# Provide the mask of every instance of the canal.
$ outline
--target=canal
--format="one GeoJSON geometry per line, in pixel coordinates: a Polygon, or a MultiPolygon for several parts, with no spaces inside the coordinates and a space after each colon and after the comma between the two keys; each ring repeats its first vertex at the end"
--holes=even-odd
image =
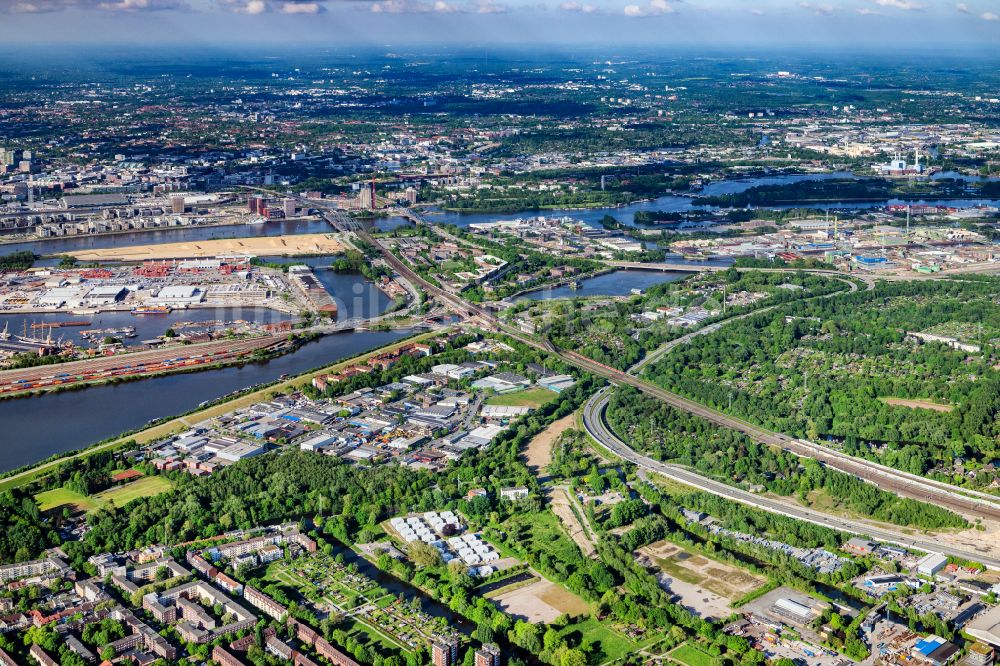
{"type": "MultiPolygon", "coordinates": [[[[340,547],[336,552],[343,554],[346,563],[356,565],[360,573],[376,582],[387,591],[395,596],[409,600],[415,598],[420,599],[422,610],[431,616],[445,619],[451,627],[470,637],[476,626],[473,622],[455,612],[448,606],[435,599],[415,586],[405,583],[394,576],[380,569],[352,549],[337,541],[340,547]]],[[[493,639],[503,650],[505,655],[519,657],[528,664],[542,664],[537,658],[509,642],[505,636],[498,634],[493,639]]]]}

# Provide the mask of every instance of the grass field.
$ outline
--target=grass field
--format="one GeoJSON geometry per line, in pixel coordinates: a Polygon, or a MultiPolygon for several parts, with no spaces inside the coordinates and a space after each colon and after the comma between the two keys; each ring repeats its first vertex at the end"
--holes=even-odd
{"type": "Polygon", "coordinates": [[[536,408],[556,398],[558,394],[547,389],[541,388],[529,388],[519,391],[495,396],[488,399],[486,404],[501,406],[522,406],[536,408]]]}
{"type": "Polygon", "coordinates": [[[68,505],[83,511],[93,511],[99,507],[99,503],[92,497],[85,496],[74,491],[64,488],[57,488],[37,494],[35,498],[38,503],[41,510],[45,511],[68,505]]]}
{"type": "Polygon", "coordinates": [[[712,666],[713,662],[713,657],[698,647],[688,643],[684,643],[669,653],[669,657],[675,661],[686,666],[712,666]]]}
{"type": "Polygon", "coordinates": [[[599,659],[595,659],[595,663],[604,663],[625,657],[633,653],[643,645],[619,633],[605,624],[589,616],[587,619],[579,622],[572,622],[559,632],[560,637],[565,638],[578,639],[585,637],[593,645],[594,651],[600,653],[599,659]]]}
{"type": "Polygon", "coordinates": [[[530,543],[526,545],[532,550],[549,553],[566,562],[572,562],[580,560],[582,556],[577,546],[563,530],[558,518],[549,510],[528,515],[515,515],[506,521],[505,525],[510,532],[523,533],[530,543]]]}
{"type": "Polygon", "coordinates": [[[696,585],[702,583],[704,577],[695,572],[683,567],[674,560],[667,558],[658,558],[657,563],[661,568],[665,572],[672,577],[685,582],[696,585]]]}
{"type": "Polygon", "coordinates": [[[173,487],[173,482],[167,478],[155,476],[149,476],[118,487],[112,488],[90,496],[86,496],[65,488],[58,488],[40,493],[35,496],[41,510],[48,510],[68,505],[83,511],[90,512],[103,508],[115,506],[120,507],[137,498],[153,496],[169,490],[173,487]]]}
{"type": "Polygon", "coordinates": [[[142,497],[150,497],[167,491],[173,488],[173,482],[168,478],[157,476],[147,476],[125,485],[103,491],[93,497],[99,501],[116,506],[122,506],[135,499],[142,497]]]}

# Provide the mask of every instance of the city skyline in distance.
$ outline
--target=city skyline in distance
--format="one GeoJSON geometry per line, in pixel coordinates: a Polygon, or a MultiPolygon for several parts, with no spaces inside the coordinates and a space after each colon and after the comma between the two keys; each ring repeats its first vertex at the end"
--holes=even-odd
{"type": "Polygon", "coordinates": [[[216,47],[223,44],[339,45],[509,45],[542,49],[555,45],[654,45],[664,47],[764,47],[864,48],[893,54],[926,49],[988,50],[1000,38],[1000,10],[993,1],[947,2],[936,0],[852,0],[837,3],[817,0],[441,0],[0,0],[0,40],[7,44],[29,45],[173,43],[216,47]]]}

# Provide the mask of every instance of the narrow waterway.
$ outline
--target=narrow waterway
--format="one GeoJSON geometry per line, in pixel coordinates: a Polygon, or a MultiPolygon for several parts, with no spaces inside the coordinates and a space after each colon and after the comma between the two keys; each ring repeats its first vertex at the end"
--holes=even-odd
{"type": "MultiPolygon", "coordinates": [[[[527,210],[508,213],[464,213],[431,209],[424,217],[430,222],[466,227],[472,224],[537,216],[556,217],[567,216],[599,228],[601,219],[606,215],[612,216],[620,223],[633,227],[635,213],[642,211],[660,211],[678,213],[695,212],[704,213],[715,209],[707,206],[695,206],[691,196],[666,195],[655,199],[618,207],[577,209],[527,210]]],[[[789,184],[799,182],[857,177],[849,171],[832,173],[759,176],[741,179],[720,180],[709,183],[696,194],[704,195],[736,194],[755,186],[789,184]]],[[[823,210],[856,210],[882,207],[895,204],[934,205],[962,208],[986,205],[993,206],[1000,205],[1000,199],[953,199],[908,201],[890,199],[885,201],[862,202],[832,202],[767,206],[761,208],[785,209],[806,207],[823,210]]],[[[948,172],[934,174],[930,179],[961,178],[971,181],[984,179],[948,172]]]]}

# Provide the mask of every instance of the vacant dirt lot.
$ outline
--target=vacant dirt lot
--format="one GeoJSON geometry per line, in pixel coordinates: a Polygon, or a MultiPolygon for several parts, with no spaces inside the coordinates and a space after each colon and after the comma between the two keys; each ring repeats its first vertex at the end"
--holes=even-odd
{"type": "Polygon", "coordinates": [[[545,430],[532,439],[525,451],[526,463],[531,470],[537,475],[541,474],[550,462],[551,458],[553,445],[560,435],[574,425],[575,415],[571,414],[554,422],[545,430]]]}
{"type": "Polygon", "coordinates": [[[532,623],[551,622],[564,613],[574,617],[589,612],[589,606],[584,600],[562,587],[541,577],[535,583],[499,595],[490,597],[498,607],[516,618],[532,623]]]}
{"type": "Polygon", "coordinates": [[[571,508],[571,500],[568,495],[568,490],[561,487],[549,489],[548,493],[552,510],[559,519],[567,532],[581,550],[586,557],[593,557],[596,553],[596,546],[590,535],[584,528],[571,508]]]}
{"type": "Polygon", "coordinates": [[[662,540],[636,551],[643,566],[658,568],[661,573],[661,583],[680,598],[681,604],[703,617],[717,619],[724,617],[730,612],[730,603],[761,585],[764,581],[737,567],[715,561],[700,555],[689,553],[677,546],[662,540]]]}
{"type": "Polygon", "coordinates": [[[886,398],[882,400],[887,404],[895,406],[902,406],[912,408],[927,409],[940,412],[950,412],[955,408],[951,405],[939,403],[927,400],[894,398],[886,398]]]}

